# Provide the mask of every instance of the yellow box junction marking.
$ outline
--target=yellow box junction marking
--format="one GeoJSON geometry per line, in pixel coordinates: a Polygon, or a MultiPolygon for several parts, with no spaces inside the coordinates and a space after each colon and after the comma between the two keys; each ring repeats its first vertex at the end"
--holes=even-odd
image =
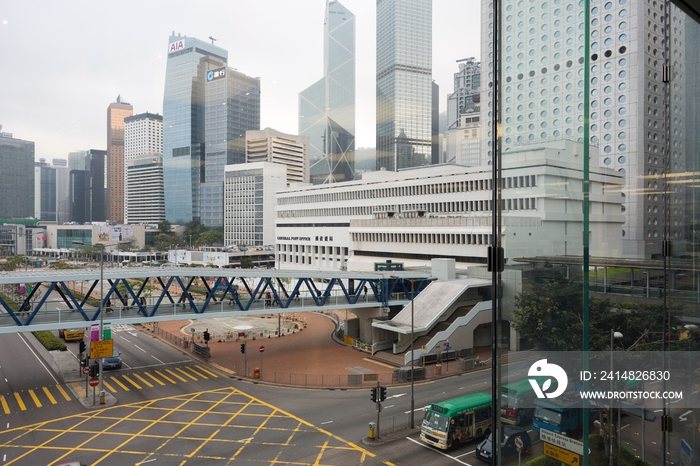
{"type": "Polygon", "coordinates": [[[42,406],[42,404],[32,389],[29,389],[28,392],[29,393],[37,408],[41,408],[42,406]]]}
{"type": "Polygon", "coordinates": [[[15,392],[14,395],[15,398],[22,412],[26,410],[26,407],[19,393],[15,392]]]}
{"type": "Polygon", "coordinates": [[[51,403],[52,404],[57,404],[57,402],[53,396],[50,392],[47,387],[42,387],[45,394],[51,403]]]}
{"type": "Polygon", "coordinates": [[[165,384],[150,373],[149,374],[148,372],[144,374],[149,377],[155,381],[157,383],[162,386],[165,386],[165,384]]]}
{"type": "Polygon", "coordinates": [[[8,405],[6,400],[5,399],[4,395],[0,395],[0,403],[2,406],[3,410],[5,414],[10,414],[9,406],[8,405]]]}

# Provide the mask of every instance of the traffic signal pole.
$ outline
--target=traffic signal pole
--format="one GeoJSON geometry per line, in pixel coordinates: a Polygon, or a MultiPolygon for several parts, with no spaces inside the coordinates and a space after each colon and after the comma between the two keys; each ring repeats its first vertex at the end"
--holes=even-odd
{"type": "Polygon", "coordinates": [[[381,382],[377,381],[377,385],[375,389],[376,390],[376,394],[375,396],[377,401],[376,404],[377,417],[376,430],[376,438],[380,440],[380,415],[382,407],[381,404],[380,399],[380,383],[381,382]]]}

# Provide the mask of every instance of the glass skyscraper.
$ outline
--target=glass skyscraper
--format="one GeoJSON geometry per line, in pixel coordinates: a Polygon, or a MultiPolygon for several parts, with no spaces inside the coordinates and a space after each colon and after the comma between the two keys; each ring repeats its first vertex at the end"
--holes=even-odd
{"type": "Polygon", "coordinates": [[[378,0],[376,16],[376,132],[377,170],[384,168],[391,171],[403,168],[429,164],[432,158],[433,98],[432,73],[432,5],[430,0],[378,0]]]}
{"type": "Polygon", "coordinates": [[[260,79],[250,77],[231,68],[223,67],[207,71],[205,79],[205,151],[203,171],[200,178],[200,219],[202,224],[211,228],[224,228],[224,173],[226,165],[246,163],[246,130],[260,130],[260,79]]]}
{"type": "Polygon", "coordinates": [[[337,1],[329,0],[326,6],[324,36],[324,77],[299,94],[299,134],[310,138],[310,179],[313,184],[319,184],[354,180],[355,118],[355,16],[337,1]]]}
{"type": "Polygon", "coordinates": [[[173,34],[169,39],[163,106],[163,170],[166,207],[166,219],[171,222],[180,224],[201,218],[199,185],[204,179],[205,137],[205,84],[208,71],[224,67],[227,61],[227,51],[221,48],[197,39],[173,34]]]}

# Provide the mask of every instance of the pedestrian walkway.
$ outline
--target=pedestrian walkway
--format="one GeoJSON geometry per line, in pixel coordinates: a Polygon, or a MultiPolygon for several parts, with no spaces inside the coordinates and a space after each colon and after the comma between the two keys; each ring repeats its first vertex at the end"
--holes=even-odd
{"type": "MultiPolygon", "coordinates": [[[[338,342],[331,337],[335,329],[334,321],[323,315],[312,313],[296,314],[306,325],[282,336],[273,336],[274,332],[262,332],[267,336],[243,339],[235,338],[209,341],[210,355],[209,363],[229,373],[243,377],[256,378],[256,368],[259,369],[259,378],[263,381],[288,385],[334,388],[372,386],[379,382],[384,385],[395,383],[394,370],[397,366],[373,357],[368,353],[338,342]],[[245,354],[241,352],[241,344],[246,344],[245,354]]],[[[156,334],[162,339],[180,345],[190,337],[192,328],[196,329],[196,343],[204,343],[200,335],[206,327],[211,332],[241,325],[240,321],[227,323],[226,318],[191,321],[159,322],[156,334]]],[[[436,373],[435,366],[429,366],[426,376],[434,377],[456,374],[462,372],[460,364],[455,360],[439,367],[440,372],[436,373]]],[[[254,329],[269,325],[270,320],[276,324],[277,318],[271,319],[266,316],[246,317],[248,324],[254,329]],[[256,319],[262,323],[256,325],[256,319]]]]}
{"type": "Polygon", "coordinates": [[[14,412],[20,412],[43,407],[55,405],[59,403],[72,401],[73,399],[69,394],[69,388],[59,385],[47,386],[35,389],[30,389],[26,391],[9,393],[5,395],[0,395],[0,412],[6,414],[10,414],[14,412]]]}
{"type": "MultiPolygon", "coordinates": [[[[196,382],[220,377],[216,373],[201,365],[186,365],[168,368],[164,367],[157,369],[142,372],[120,373],[105,373],[103,377],[103,383],[106,391],[115,394],[148,388],[152,388],[162,386],[196,382]]],[[[86,395],[86,386],[85,382],[74,382],[70,385],[75,394],[82,396],[90,396],[92,389],[88,387],[86,395]]]]}

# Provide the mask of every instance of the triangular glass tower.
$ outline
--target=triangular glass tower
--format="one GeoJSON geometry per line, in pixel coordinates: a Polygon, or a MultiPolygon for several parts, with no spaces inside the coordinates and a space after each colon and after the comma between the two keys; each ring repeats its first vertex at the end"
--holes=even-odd
{"type": "Polygon", "coordinates": [[[310,179],[313,184],[320,184],[354,180],[355,120],[355,16],[337,1],[328,0],[326,6],[324,36],[324,77],[299,94],[299,134],[310,138],[310,179]]]}

